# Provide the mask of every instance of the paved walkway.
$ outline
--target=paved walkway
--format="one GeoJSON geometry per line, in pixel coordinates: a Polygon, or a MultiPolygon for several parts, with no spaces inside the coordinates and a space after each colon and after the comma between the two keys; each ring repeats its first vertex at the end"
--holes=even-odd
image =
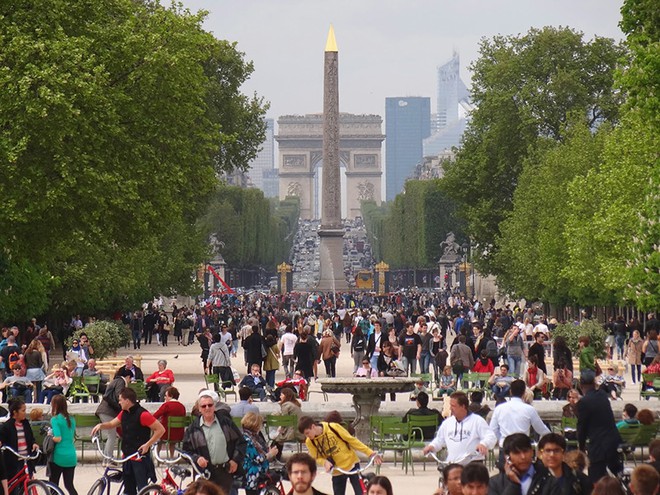
{"type": "MultiPolygon", "coordinates": [[[[157,369],[156,363],[160,359],[166,359],[176,378],[175,386],[180,390],[182,403],[193,403],[200,389],[205,388],[200,356],[200,347],[196,344],[185,347],[171,344],[167,347],[158,346],[154,343],[139,350],[143,358],[142,367],[145,377],[157,369]]],[[[437,486],[438,473],[432,464],[427,465],[426,471],[422,471],[422,465],[418,462],[415,475],[405,475],[398,464],[396,468],[389,461],[381,468],[381,474],[388,476],[393,482],[395,494],[417,493],[431,495],[437,486]]],[[[80,495],[87,493],[94,481],[102,475],[103,470],[99,462],[80,465],[76,471],[76,487],[80,495]]],[[[331,395],[329,404],[323,404],[322,394],[312,394],[310,403],[303,403],[303,412],[308,405],[348,408],[351,400],[349,395],[331,395]]],[[[337,367],[339,376],[352,376],[353,361],[345,343],[344,348],[340,356],[337,367]]],[[[314,486],[328,494],[332,493],[330,476],[324,473],[319,473],[314,486]]],[[[627,401],[637,401],[637,387],[630,386],[623,393],[624,400],[621,405],[627,401]]],[[[233,359],[233,366],[242,374],[246,372],[242,356],[242,350],[239,350],[239,357],[233,359]]],[[[396,407],[411,405],[406,394],[398,394],[396,407]]],[[[119,357],[134,353],[131,349],[123,349],[118,352],[119,357]]],[[[325,371],[322,362],[319,368],[319,377],[325,377],[325,371]]],[[[647,403],[657,411],[658,401],[652,401],[647,403]]],[[[320,390],[320,384],[312,383],[311,390],[320,390]]],[[[278,371],[276,381],[284,378],[283,371],[278,371]]],[[[42,470],[37,473],[37,477],[46,477],[42,470]]],[[[556,402],[559,409],[564,402],[556,402]]],[[[629,374],[626,382],[631,383],[629,374]]],[[[290,489],[287,482],[286,489],[290,489]]],[[[350,488],[347,493],[352,494],[350,488]]]]}

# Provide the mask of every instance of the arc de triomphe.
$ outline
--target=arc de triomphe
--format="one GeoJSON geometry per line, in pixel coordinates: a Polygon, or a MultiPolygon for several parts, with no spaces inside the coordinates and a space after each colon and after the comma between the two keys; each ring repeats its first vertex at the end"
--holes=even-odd
{"type": "MultiPolygon", "coordinates": [[[[300,200],[300,219],[314,219],[315,215],[316,190],[314,186],[314,178],[317,166],[322,162],[323,136],[323,114],[309,114],[304,116],[283,116],[278,119],[279,133],[276,137],[279,147],[279,196],[281,200],[288,196],[298,196],[300,200]]],[[[340,160],[346,171],[346,195],[342,197],[346,207],[347,217],[352,219],[360,215],[360,201],[373,199],[380,205],[382,176],[381,145],[385,137],[382,133],[382,117],[375,115],[357,115],[341,113],[339,130],[340,134],[340,160]]]]}

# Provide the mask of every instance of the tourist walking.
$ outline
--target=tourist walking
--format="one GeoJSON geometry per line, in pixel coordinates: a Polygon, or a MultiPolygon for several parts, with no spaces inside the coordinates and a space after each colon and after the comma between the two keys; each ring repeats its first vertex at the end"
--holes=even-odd
{"type": "Polygon", "coordinates": [[[51,402],[51,424],[53,439],[55,446],[52,454],[52,458],[49,463],[50,473],[49,480],[54,484],[59,485],[60,477],[63,477],[64,485],[70,495],[77,495],[74,483],[75,468],[77,464],[77,455],[74,443],[74,439],[76,428],[75,419],[69,415],[67,408],[67,402],[64,395],[56,395],[51,402]]]}

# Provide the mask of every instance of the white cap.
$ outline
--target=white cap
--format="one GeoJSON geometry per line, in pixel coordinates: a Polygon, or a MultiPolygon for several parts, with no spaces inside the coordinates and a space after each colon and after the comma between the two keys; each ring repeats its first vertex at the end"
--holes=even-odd
{"type": "Polygon", "coordinates": [[[208,397],[212,399],[215,404],[219,401],[219,396],[216,392],[212,390],[207,389],[201,391],[198,396],[198,400],[204,397],[208,397]]]}

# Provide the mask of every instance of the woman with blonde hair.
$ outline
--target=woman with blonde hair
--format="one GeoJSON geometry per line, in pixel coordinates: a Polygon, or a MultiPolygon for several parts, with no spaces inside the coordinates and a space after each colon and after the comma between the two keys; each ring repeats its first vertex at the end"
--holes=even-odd
{"type": "Polygon", "coordinates": [[[241,425],[243,429],[243,436],[247,443],[247,448],[243,464],[243,468],[245,476],[245,482],[244,487],[247,495],[259,495],[258,481],[261,475],[267,472],[269,466],[269,462],[277,456],[278,449],[274,446],[269,449],[261,432],[261,428],[263,423],[263,419],[259,413],[249,412],[241,419],[241,425]]]}

